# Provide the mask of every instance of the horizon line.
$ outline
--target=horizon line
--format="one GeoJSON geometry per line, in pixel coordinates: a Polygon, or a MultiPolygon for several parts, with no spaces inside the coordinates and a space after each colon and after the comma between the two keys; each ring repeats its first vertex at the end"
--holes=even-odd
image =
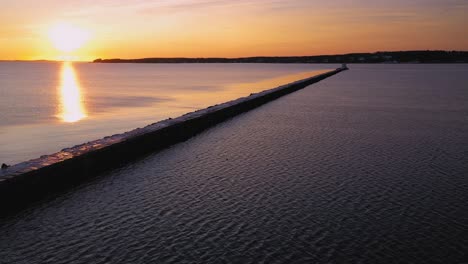
{"type": "Polygon", "coordinates": [[[356,52],[336,54],[329,54],[307,55],[274,55],[252,56],[230,57],[186,57],[182,56],[178,57],[151,57],[129,58],[104,58],[100,57],[93,60],[67,60],[45,59],[0,59],[0,62],[68,62],[93,62],[97,60],[133,60],[156,59],[226,59],[233,60],[238,59],[261,58],[295,58],[308,57],[331,56],[340,56],[353,55],[366,54],[387,53],[410,52],[447,52],[468,53],[468,50],[447,50],[433,49],[435,50],[428,49],[422,50],[385,50],[369,52],[356,52]]]}

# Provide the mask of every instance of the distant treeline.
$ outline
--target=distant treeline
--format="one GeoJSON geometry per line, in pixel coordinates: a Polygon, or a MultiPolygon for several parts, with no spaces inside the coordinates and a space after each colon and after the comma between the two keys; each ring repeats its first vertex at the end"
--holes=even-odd
{"type": "Polygon", "coordinates": [[[234,58],[153,58],[131,59],[97,59],[93,61],[96,63],[468,63],[468,51],[398,51],[396,52],[355,53],[350,54],[334,55],[304,56],[276,57],[256,57],[234,58]]]}

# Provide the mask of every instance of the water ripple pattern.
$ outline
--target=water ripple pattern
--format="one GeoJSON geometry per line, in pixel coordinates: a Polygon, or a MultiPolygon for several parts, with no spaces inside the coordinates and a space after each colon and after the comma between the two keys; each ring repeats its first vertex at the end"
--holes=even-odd
{"type": "Polygon", "coordinates": [[[290,263],[468,263],[468,99],[466,65],[369,65],[359,66],[225,122],[187,141],[105,174],[100,177],[0,221],[0,263],[290,263]]]}

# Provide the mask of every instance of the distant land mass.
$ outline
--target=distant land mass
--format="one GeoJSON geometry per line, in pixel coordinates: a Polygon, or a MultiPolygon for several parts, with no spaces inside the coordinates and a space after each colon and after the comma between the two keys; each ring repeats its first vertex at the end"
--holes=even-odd
{"type": "Polygon", "coordinates": [[[130,59],[97,59],[92,62],[99,63],[468,63],[468,51],[433,51],[427,50],[425,51],[395,51],[389,52],[385,51],[381,51],[373,53],[356,53],[336,55],[299,56],[248,57],[238,58],[152,58],[130,59]]]}

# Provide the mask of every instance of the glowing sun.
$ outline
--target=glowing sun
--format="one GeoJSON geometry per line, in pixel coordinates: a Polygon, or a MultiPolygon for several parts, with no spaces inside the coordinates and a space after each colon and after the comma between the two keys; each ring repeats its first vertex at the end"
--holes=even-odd
{"type": "Polygon", "coordinates": [[[55,25],[50,28],[49,32],[49,36],[50,40],[56,49],[63,52],[70,52],[74,51],[84,45],[89,39],[90,35],[87,31],[76,26],[64,23],[60,23],[55,25]]]}

